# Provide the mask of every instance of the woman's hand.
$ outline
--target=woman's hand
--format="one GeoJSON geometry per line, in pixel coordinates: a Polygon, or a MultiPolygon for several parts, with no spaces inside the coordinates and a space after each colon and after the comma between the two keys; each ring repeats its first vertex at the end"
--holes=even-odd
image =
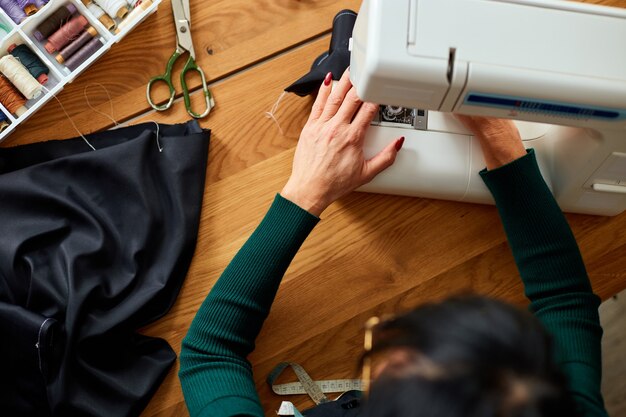
{"type": "Polygon", "coordinates": [[[475,135],[480,142],[488,170],[494,169],[509,163],[527,154],[523,144],[519,132],[514,123],[510,120],[499,119],[476,116],[457,115],[456,116],[465,126],[469,130],[475,135]]]}
{"type": "Polygon", "coordinates": [[[363,144],[366,131],[378,109],[378,104],[364,103],[357,97],[356,92],[349,79],[349,71],[346,71],[335,86],[331,88],[332,74],[329,73],[320,89],[309,118],[301,133],[295,154],[291,176],[280,195],[318,217],[331,203],[370,181],[383,170],[392,165],[404,141],[403,137],[393,141],[377,155],[367,161],[364,157],[363,144]]]}

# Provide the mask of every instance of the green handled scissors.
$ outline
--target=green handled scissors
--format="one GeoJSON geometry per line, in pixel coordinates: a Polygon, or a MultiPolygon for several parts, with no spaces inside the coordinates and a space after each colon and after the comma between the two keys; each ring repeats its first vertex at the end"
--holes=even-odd
{"type": "Polygon", "coordinates": [[[207,116],[212,108],[215,104],[214,100],[207,86],[205,75],[201,68],[196,64],[193,44],[190,27],[190,15],[189,0],[173,0],[171,1],[176,29],[177,39],[177,45],[176,50],[167,63],[165,74],[154,77],[150,80],[147,86],[147,99],[152,108],[158,111],[168,110],[172,105],[175,97],[175,91],[172,81],[172,69],[177,59],[186,52],[189,52],[189,57],[180,75],[186,109],[189,115],[195,118],[202,118],[207,116]],[[202,86],[206,104],[206,108],[204,112],[200,114],[194,112],[191,107],[191,100],[185,77],[189,71],[195,71],[200,75],[202,82],[202,86]],[[167,103],[163,105],[158,105],[154,104],[151,98],[151,89],[155,82],[164,82],[168,85],[170,92],[170,97],[167,103]]]}

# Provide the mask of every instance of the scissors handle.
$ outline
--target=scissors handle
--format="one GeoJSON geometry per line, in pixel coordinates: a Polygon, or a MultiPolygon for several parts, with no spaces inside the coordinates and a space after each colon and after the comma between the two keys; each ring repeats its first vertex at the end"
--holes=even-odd
{"type": "Polygon", "coordinates": [[[204,73],[200,67],[198,67],[194,59],[190,56],[185,65],[181,73],[181,82],[186,109],[189,115],[197,119],[203,118],[207,116],[215,104],[214,100],[210,91],[209,91],[204,73]],[[200,75],[202,83],[202,87],[206,105],[204,112],[199,114],[192,110],[190,94],[186,82],[186,74],[190,71],[195,71],[200,75]]]}
{"type": "Polygon", "coordinates": [[[152,108],[158,111],[163,111],[168,109],[172,106],[175,96],[175,89],[172,83],[172,72],[175,62],[181,54],[177,49],[170,58],[167,64],[165,73],[161,75],[151,78],[148,84],[146,93],[148,102],[152,108]],[[158,82],[163,82],[167,84],[169,88],[170,96],[168,102],[163,105],[159,105],[155,104],[152,100],[151,95],[152,86],[158,82]]]}

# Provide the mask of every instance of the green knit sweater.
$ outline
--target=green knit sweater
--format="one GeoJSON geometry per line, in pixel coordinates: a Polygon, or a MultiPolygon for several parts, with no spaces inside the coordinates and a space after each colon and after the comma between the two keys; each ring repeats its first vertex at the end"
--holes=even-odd
{"type": "MultiPolygon", "coordinates": [[[[180,378],[184,395],[191,417],[263,416],[250,365],[246,358],[254,350],[255,340],[269,312],[283,275],[296,253],[319,219],[277,194],[265,218],[228,266],[199,309],[183,342],[180,360],[180,378]]],[[[540,174],[533,151],[527,155],[495,170],[481,172],[481,176],[493,194],[528,297],[531,302],[531,309],[555,338],[559,362],[569,378],[572,392],[587,416],[607,417],[600,391],[601,373],[600,343],[602,334],[598,314],[599,299],[593,293],[574,237],[563,215],[540,174]]]]}

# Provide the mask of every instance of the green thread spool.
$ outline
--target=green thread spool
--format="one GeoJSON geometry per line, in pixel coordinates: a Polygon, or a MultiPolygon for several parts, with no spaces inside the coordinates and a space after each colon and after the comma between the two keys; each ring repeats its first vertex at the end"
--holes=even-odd
{"type": "Polygon", "coordinates": [[[23,44],[18,45],[13,44],[8,47],[8,52],[20,61],[20,62],[41,85],[45,84],[48,80],[49,69],[38,56],[25,45],[23,44]]]}

